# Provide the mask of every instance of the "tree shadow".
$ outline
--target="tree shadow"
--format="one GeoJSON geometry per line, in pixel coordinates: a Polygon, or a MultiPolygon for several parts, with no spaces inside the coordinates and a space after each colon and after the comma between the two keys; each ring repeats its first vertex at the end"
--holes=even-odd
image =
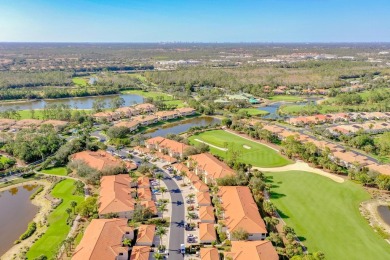
{"type": "Polygon", "coordinates": [[[279,193],[272,191],[271,190],[270,196],[271,200],[274,199],[278,199],[286,196],[285,194],[279,193]]]}
{"type": "Polygon", "coordinates": [[[306,241],[306,238],[302,236],[298,236],[298,239],[302,242],[306,241]]]}
{"type": "Polygon", "coordinates": [[[277,211],[280,217],[283,219],[289,218],[289,216],[287,215],[282,211],[278,209],[277,210],[277,211]]]}

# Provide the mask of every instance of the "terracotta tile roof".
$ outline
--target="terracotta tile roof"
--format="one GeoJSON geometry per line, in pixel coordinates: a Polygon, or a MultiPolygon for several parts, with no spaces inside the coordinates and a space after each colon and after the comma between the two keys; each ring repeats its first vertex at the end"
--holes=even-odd
{"type": "Polygon", "coordinates": [[[198,192],[202,192],[209,191],[209,190],[208,186],[202,181],[200,180],[195,182],[194,181],[193,185],[198,192]]]}
{"type": "Polygon", "coordinates": [[[114,126],[119,127],[121,127],[134,128],[139,126],[139,122],[137,121],[121,121],[119,122],[114,124],[114,126]]]}
{"type": "Polygon", "coordinates": [[[148,201],[141,201],[140,203],[143,207],[148,208],[153,212],[153,214],[157,215],[158,211],[157,212],[157,207],[154,201],[152,200],[148,201]]]}
{"type": "Polygon", "coordinates": [[[176,163],[171,166],[179,173],[182,171],[184,171],[187,175],[188,176],[191,172],[187,166],[185,164],[181,163],[176,163]]]}
{"type": "Polygon", "coordinates": [[[135,109],[140,110],[154,110],[157,108],[152,104],[148,103],[144,103],[142,104],[138,104],[134,106],[135,109]]]}
{"type": "Polygon", "coordinates": [[[147,122],[156,121],[159,119],[154,115],[141,115],[133,117],[132,118],[133,121],[138,121],[140,123],[147,122]]]}
{"type": "Polygon", "coordinates": [[[210,221],[214,222],[215,221],[214,208],[211,206],[200,206],[199,209],[199,217],[201,221],[210,221]]]}
{"type": "Polygon", "coordinates": [[[278,260],[279,257],[275,249],[270,241],[232,241],[232,246],[230,252],[225,253],[225,257],[230,257],[234,260],[249,260],[247,259],[256,260],[278,260]]]}
{"type": "Polygon", "coordinates": [[[208,192],[198,192],[196,195],[198,204],[210,204],[211,206],[211,200],[210,193],[208,192]]]}
{"type": "Polygon", "coordinates": [[[375,164],[371,164],[367,166],[366,167],[370,170],[375,171],[381,174],[388,175],[390,175],[390,165],[386,164],[385,165],[381,165],[374,163],[375,164]]]}
{"type": "Polygon", "coordinates": [[[213,223],[200,223],[199,226],[199,236],[200,242],[207,241],[214,241],[217,239],[216,232],[215,228],[213,223]]]}
{"type": "Polygon", "coordinates": [[[168,139],[159,136],[146,140],[145,143],[149,145],[154,145],[158,147],[160,149],[167,149],[172,152],[175,153],[183,154],[186,149],[190,147],[189,146],[185,144],[178,142],[177,141],[168,139]]]}
{"type": "Polygon", "coordinates": [[[130,260],[149,260],[150,253],[151,251],[151,247],[147,246],[134,246],[132,249],[130,257],[130,260]]]}
{"type": "Polygon", "coordinates": [[[97,151],[84,151],[71,155],[72,160],[81,160],[83,161],[91,167],[101,171],[102,170],[107,167],[110,167],[125,166],[125,165],[121,159],[117,158],[105,151],[101,150],[97,151]]]}
{"type": "Polygon", "coordinates": [[[143,176],[139,176],[141,177],[138,177],[137,181],[137,185],[138,187],[142,187],[147,188],[145,187],[150,187],[150,181],[149,177],[143,176]]]}
{"type": "Polygon", "coordinates": [[[177,111],[158,111],[160,112],[156,112],[155,115],[156,116],[160,118],[163,117],[171,117],[180,116],[181,114],[177,111]]]}
{"type": "Polygon", "coordinates": [[[203,260],[218,260],[220,259],[218,251],[216,248],[201,248],[200,251],[200,259],[203,260]]]}
{"type": "Polygon", "coordinates": [[[266,227],[264,222],[259,213],[258,208],[256,204],[248,187],[240,186],[224,186],[219,189],[218,197],[221,197],[223,210],[224,208],[225,223],[230,233],[236,230],[241,228],[245,230],[249,233],[267,233],[266,227]]]}
{"type": "Polygon", "coordinates": [[[150,188],[138,188],[137,191],[138,199],[145,201],[149,201],[152,200],[152,194],[150,188]]]}
{"type": "Polygon", "coordinates": [[[140,227],[139,225],[138,232],[136,242],[136,244],[141,243],[148,243],[152,244],[154,240],[156,226],[154,225],[141,225],[140,227]]]}
{"type": "Polygon", "coordinates": [[[197,162],[196,168],[201,169],[207,173],[207,177],[209,178],[216,179],[225,177],[231,175],[236,175],[235,171],[233,170],[227,165],[223,162],[220,161],[209,153],[204,153],[200,154],[189,156],[189,160],[197,162]]]}
{"type": "Polygon", "coordinates": [[[194,109],[189,107],[182,107],[184,108],[180,108],[176,109],[176,111],[182,114],[193,113],[197,110],[194,109]]]}
{"type": "Polygon", "coordinates": [[[86,229],[83,237],[80,243],[77,247],[72,257],[72,260],[76,260],[99,259],[115,260],[120,252],[127,252],[127,247],[122,247],[122,239],[126,232],[130,232],[133,233],[133,229],[127,225],[127,219],[93,219],[86,229]]]}
{"type": "Polygon", "coordinates": [[[42,123],[45,124],[51,125],[55,127],[62,127],[68,125],[68,122],[67,121],[53,120],[47,120],[42,123]]]}
{"type": "Polygon", "coordinates": [[[348,163],[352,163],[356,162],[356,156],[358,155],[352,152],[335,152],[334,151],[333,156],[339,159],[348,163]]]}
{"type": "Polygon", "coordinates": [[[136,190],[130,189],[131,178],[126,174],[119,174],[121,175],[103,176],[101,179],[101,184],[99,198],[99,214],[105,214],[117,212],[125,212],[134,210],[135,201],[130,194],[136,190]]]}

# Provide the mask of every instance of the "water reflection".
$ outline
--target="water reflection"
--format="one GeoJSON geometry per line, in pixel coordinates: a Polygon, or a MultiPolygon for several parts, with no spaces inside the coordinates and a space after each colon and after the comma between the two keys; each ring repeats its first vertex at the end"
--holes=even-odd
{"type": "Polygon", "coordinates": [[[170,133],[175,134],[179,134],[185,132],[190,128],[196,126],[205,126],[209,125],[220,124],[221,120],[216,118],[210,117],[194,117],[196,118],[192,118],[172,123],[167,125],[163,125],[162,127],[158,128],[157,129],[147,133],[146,134],[151,136],[152,137],[161,136],[165,136],[170,133]]]}
{"type": "Polygon", "coordinates": [[[0,256],[4,254],[8,249],[12,247],[14,241],[18,239],[21,234],[26,231],[28,224],[34,217],[38,211],[38,207],[32,204],[30,198],[31,194],[36,190],[37,186],[35,185],[25,185],[25,186],[14,188],[1,192],[0,193],[0,256]]]}
{"type": "MultiPolygon", "coordinates": [[[[98,99],[102,99],[106,104],[107,107],[113,99],[119,95],[109,95],[111,96],[100,96],[72,98],[68,98],[48,100],[40,100],[30,101],[15,103],[6,102],[0,103],[0,111],[4,111],[9,109],[20,110],[43,109],[47,105],[67,105],[72,108],[83,109],[92,109],[93,103],[98,99]]],[[[128,106],[144,102],[142,96],[130,94],[124,94],[120,95],[125,101],[125,105],[128,106]]]]}

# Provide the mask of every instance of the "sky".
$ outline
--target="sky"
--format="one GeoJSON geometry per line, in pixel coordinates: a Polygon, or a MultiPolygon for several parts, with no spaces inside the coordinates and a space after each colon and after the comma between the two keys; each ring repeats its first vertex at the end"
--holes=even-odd
{"type": "Polygon", "coordinates": [[[363,1],[359,0],[169,0],[67,0],[0,0],[0,42],[390,42],[390,0],[363,1]]]}

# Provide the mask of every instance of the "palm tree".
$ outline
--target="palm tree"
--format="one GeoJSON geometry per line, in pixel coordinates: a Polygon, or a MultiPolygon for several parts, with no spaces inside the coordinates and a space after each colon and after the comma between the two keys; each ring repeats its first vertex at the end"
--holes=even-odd
{"type": "Polygon", "coordinates": [[[71,208],[67,208],[66,211],[66,213],[68,213],[70,219],[70,214],[72,213],[72,209],[71,208]]]}
{"type": "Polygon", "coordinates": [[[162,226],[158,226],[156,231],[156,235],[159,236],[160,242],[160,247],[162,244],[162,240],[163,236],[167,234],[167,232],[166,228],[162,226]]]}
{"type": "Polygon", "coordinates": [[[184,179],[186,176],[186,172],[184,171],[180,171],[180,175],[179,173],[180,177],[182,177],[183,183],[184,185],[184,179]]]}
{"type": "Polygon", "coordinates": [[[77,206],[77,202],[75,201],[71,201],[70,204],[73,209],[73,213],[75,214],[75,207],[77,206]]]}
{"type": "Polygon", "coordinates": [[[188,212],[186,217],[189,222],[192,223],[192,220],[195,219],[196,216],[195,213],[191,212],[188,212]]]}
{"type": "Polygon", "coordinates": [[[194,197],[195,199],[195,194],[193,193],[189,194],[188,193],[187,197],[190,202],[190,204],[192,204],[194,197]]]}
{"type": "Polygon", "coordinates": [[[156,175],[156,179],[160,180],[159,181],[159,185],[161,186],[161,181],[163,178],[163,174],[159,173],[157,174],[156,175]]]}
{"type": "Polygon", "coordinates": [[[155,253],[153,254],[155,255],[153,255],[156,260],[160,260],[164,259],[164,256],[161,254],[157,252],[155,253]]]}
{"type": "Polygon", "coordinates": [[[162,218],[163,216],[163,212],[167,210],[167,205],[164,203],[160,204],[158,207],[158,212],[159,210],[162,214],[162,218]]]}
{"type": "Polygon", "coordinates": [[[159,189],[162,194],[162,198],[164,198],[164,193],[165,193],[169,190],[165,187],[160,187],[160,189],[159,189]]]}
{"type": "Polygon", "coordinates": [[[127,238],[124,238],[122,242],[123,245],[126,246],[130,246],[131,244],[131,240],[127,238]]]}

